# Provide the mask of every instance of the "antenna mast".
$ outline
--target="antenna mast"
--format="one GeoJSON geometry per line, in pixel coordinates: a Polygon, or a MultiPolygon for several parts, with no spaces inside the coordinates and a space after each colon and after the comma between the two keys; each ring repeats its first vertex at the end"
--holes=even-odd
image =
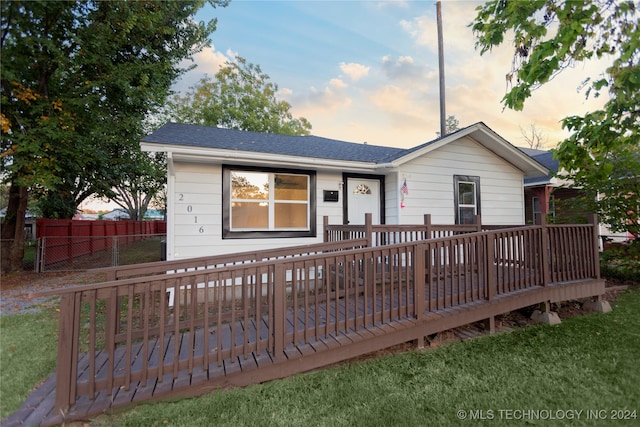
{"type": "Polygon", "coordinates": [[[436,5],[437,13],[437,22],[438,44],[439,74],[440,102],[440,136],[442,137],[446,135],[446,122],[445,99],[445,87],[444,64],[443,41],[442,21],[441,6],[441,2],[437,1],[436,5]]]}

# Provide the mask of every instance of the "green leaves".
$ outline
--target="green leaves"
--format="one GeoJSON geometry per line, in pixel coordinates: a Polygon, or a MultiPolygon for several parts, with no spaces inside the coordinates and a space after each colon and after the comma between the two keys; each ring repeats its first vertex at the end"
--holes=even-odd
{"type": "Polygon", "coordinates": [[[252,64],[237,56],[234,61],[229,61],[212,77],[205,77],[184,96],[177,95],[172,98],[165,113],[168,120],[184,123],[223,127],[250,131],[294,135],[308,135],[312,125],[304,118],[294,118],[290,112],[291,104],[277,99],[278,86],[269,80],[269,76],[262,71],[259,65],[252,64]]]}
{"type": "MultiPolygon", "coordinates": [[[[208,45],[208,35],[215,27],[215,20],[208,23],[198,23],[192,19],[193,14],[204,4],[203,0],[189,0],[158,2],[96,2],[87,0],[74,2],[34,0],[29,2],[5,1],[1,3],[0,25],[2,32],[1,92],[2,98],[2,163],[6,181],[29,187],[31,192],[54,201],[50,206],[68,206],[50,211],[52,215],[68,216],[83,199],[92,194],[105,195],[114,186],[126,179],[113,164],[124,161],[130,161],[135,169],[138,156],[122,156],[123,152],[139,150],[139,141],[146,116],[161,106],[169,93],[172,82],[185,71],[180,62],[208,45]]],[[[215,6],[226,6],[228,0],[209,2],[215,6]]]]}
{"type": "Polygon", "coordinates": [[[501,101],[507,107],[519,111],[536,88],[541,86],[568,67],[593,58],[611,58],[611,64],[604,75],[594,76],[584,81],[581,87],[587,96],[599,97],[607,90],[608,99],[603,109],[591,112],[582,117],[572,116],[563,119],[563,127],[572,133],[570,137],[560,143],[555,152],[565,177],[583,192],[582,208],[598,213],[615,231],[628,230],[637,234],[640,230],[638,217],[640,208],[640,90],[640,17],[633,1],[592,0],[570,1],[546,0],[527,2],[511,2],[499,0],[487,3],[479,8],[478,15],[470,25],[476,36],[476,46],[482,54],[503,42],[507,33],[514,32],[514,58],[510,72],[514,84],[501,101]]]}

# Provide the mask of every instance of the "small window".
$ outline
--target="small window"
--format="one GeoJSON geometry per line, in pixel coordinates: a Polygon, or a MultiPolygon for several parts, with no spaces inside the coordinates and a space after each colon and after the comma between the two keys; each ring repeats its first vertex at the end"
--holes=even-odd
{"type": "Polygon", "coordinates": [[[296,237],[315,236],[315,173],[309,172],[274,170],[266,170],[226,167],[223,174],[223,238],[296,237]]]}
{"type": "Polygon", "coordinates": [[[358,184],[354,189],[353,193],[356,194],[364,194],[368,195],[372,194],[369,186],[362,184],[358,184]]]}
{"type": "Polygon", "coordinates": [[[480,215],[480,178],[476,176],[468,176],[454,175],[455,218],[456,224],[473,224],[475,220],[475,215],[480,215]]]}

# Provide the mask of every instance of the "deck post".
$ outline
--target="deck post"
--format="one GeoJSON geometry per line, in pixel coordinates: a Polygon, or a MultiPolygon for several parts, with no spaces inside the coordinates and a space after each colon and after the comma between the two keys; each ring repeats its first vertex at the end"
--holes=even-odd
{"type": "Polygon", "coordinates": [[[485,330],[486,328],[489,332],[489,334],[494,334],[495,332],[495,317],[493,316],[488,317],[490,318],[485,319],[485,330]]]}
{"type": "Polygon", "coordinates": [[[76,299],[74,293],[66,293],[61,296],[59,326],[59,332],[56,371],[56,380],[55,403],[54,410],[58,413],[64,414],[75,399],[73,392],[75,389],[76,374],[73,361],[78,359],[73,357],[72,353],[77,347],[74,343],[74,337],[76,334],[76,316],[80,309],[75,307],[76,299]]]}
{"type": "Polygon", "coordinates": [[[540,249],[541,253],[539,254],[542,271],[542,286],[548,286],[550,282],[551,270],[550,272],[549,247],[549,228],[547,227],[545,215],[539,215],[537,223],[541,226],[541,245],[540,249]]]}
{"type": "Polygon", "coordinates": [[[275,264],[274,279],[274,356],[279,357],[284,355],[284,338],[286,334],[285,321],[286,323],[286,277],[284,265],[280,263],[275,264]]]}
{"type": "Polygon", "coordinates": [[[325,215],[324,217],[323,215],[323,242],[329,242],[329,233],[328,229],[329,221],[329,217],[325,215]]]}
{"type": "MultiPolygon", "coordinates": [[[[487,300],[492,301],[497,285],[494,265],[495,263],[495,245],[496,233],[492,232],[485,235],[486,240],[485,243],[484,254],[485,276],[485,281],[487,300]]],[[[482,260],[478,261],[482,263],[482,260]]]]}
{"type": "Polygon", "coordinates": [[[365,216],[365,225],[366,231],[367,247],[370,247],[369,248],[373,247],[373,235],[372,218],[372,214],[370,213],[366,213],[365,216]]]}
{"type": "Polygon", "coordinates": [[[476,230],[477,232],[481,232],[482,230],[482,224],[481,215],[475,215],[474,218],[474,223],[476,226],[476,230]]]}
{"type": "Polygon", "coordinates": [[[426,244],[423,243],[414,245],[413,273],[414,277],[414,311],[415,309],[414,317],[419,321],[423,318],[425,309],[425,297],[426,275],[426,264],[425,260],[427,248],[426,244]]]}
{"type": "Polygon", "coordinates": [[[590,214],[588,218],[590,224],[592,225],[593,229],[593,278],[600,279],[599,242],[598,218],[596,214],[590,214]]]}
{"type": "Polygon", "coordinates": [[[426,235],[426,239],[430,239],[433,238],[432,233],[432,229],[431,214],[425,214],[424,217],[424,222],[426,235]]]}
{"type": "MultiPolygon", "coordinates": [[[[593,228],[593,260],[592,267],[593,269],[592,274],[595,279],[601,279],[600,273],[599,248],[599,241],[598,218],[596,214],[590,214],[588,219],[593,228]]],[[[608,301],[604,300],[603,295],[597,295],[590,300],[584,303],[583,308],[604,313],[610,312],[612,309],[608,301]]]]}

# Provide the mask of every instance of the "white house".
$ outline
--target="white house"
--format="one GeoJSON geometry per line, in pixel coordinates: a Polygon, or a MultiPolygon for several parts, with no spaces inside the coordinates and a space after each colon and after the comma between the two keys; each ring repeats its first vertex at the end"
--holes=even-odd
{"type": "Polygon", "coordinates": [[[525,224],[523,185],[525,178],[547,177],[548,169],[518,149],[480,122],[440,138],[409,149],[353,143],[312,136],[287,136],[172,123],[168,123],[141,141],[143,150],[166,152],[168,157],[167,232],[167,259],[176,259],[322,242],[322,218],[327,215],[331,223],[364,223],[365,213],[372,213],[374,223],[399,224],[423,223],[424,214],[431,214],[433,223],[462,223],[471,221],[476,213],[482,215],[483,224],[525,224]]]}

